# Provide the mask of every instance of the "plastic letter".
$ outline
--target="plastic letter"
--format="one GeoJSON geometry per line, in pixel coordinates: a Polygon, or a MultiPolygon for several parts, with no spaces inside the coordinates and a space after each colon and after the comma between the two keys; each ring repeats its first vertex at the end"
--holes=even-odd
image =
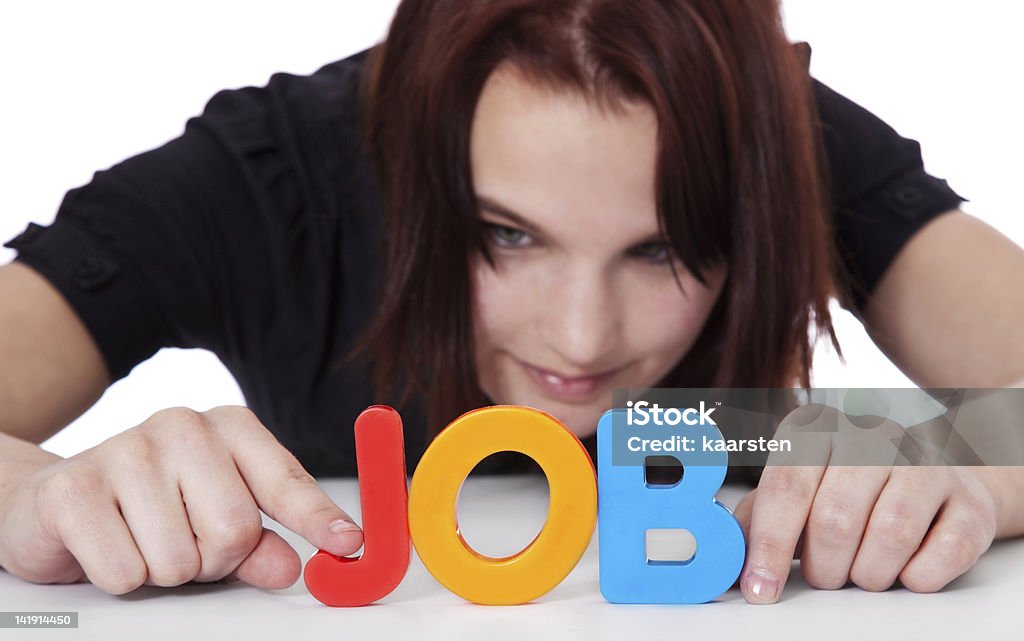
{"type": "Polygon", "coordinates": [[[413,544],[427,569],[446,588],[470,602],[492,605],[522,604],[540,597],[558,585],[576,565],[590,542],[596,521],[597,488],[593,463],[579,439],[554,417],[535,409],[515,406],[497,406],[475,410],[461,416],[438,435],[425,452],[410,484],[409,515],[413,544]],[[499,451],[517,451],[532,457],[546,474],[550,488],[547,520],[535,539],[520,552],[507,558],[493,558],[476,553],[460,535],[455,511],[459,489],[473,468],[486,457],[499,451]]]}
{"type": "Polygon", "coordinates": [[[393,408],[376,404],[363,411],[356,420],[354,429],[364,538],[363,554],[357,558],[336,556],[320,550],[307,562],[304,572],[305,583],[313,597],[330,606],[359,606],[369,604],[391,593],[404,579],[410,560],[410,541],[408,521],[408,501],[402,420],[393,408]]]}
{"type": "MultiPolygon", "coordinates": [[[[677,457],[683,466],[683,478],[676,486],[647,486],[644,465],[612,465],[612,425],[615,412],[622,412],[619,424],[625,424],[625,409],[607,411],[599,421],[598,430],[600,587],[605,600],[615,603],[671,604],[708,602],[726,592],[738,577],[745,557],[745,543],[741,527],[729,510],[713,498],[724,480],[727,464],[727,452],[710,454],[679,451],[661,453],[677,457]],[[647,559],[645,536],[646,529],[688,529],[696,540],[696,552],[689,560],[680,562],[651,561],[647,559]],[[697,456],[702,463],[686,466],[689,458],[692,464],[697,456]]],[[[722,438],[721,432],[711,423],[685,428],[686,436],[695,437],[699,447],[703,436],[713,440],[722,438]]]]}

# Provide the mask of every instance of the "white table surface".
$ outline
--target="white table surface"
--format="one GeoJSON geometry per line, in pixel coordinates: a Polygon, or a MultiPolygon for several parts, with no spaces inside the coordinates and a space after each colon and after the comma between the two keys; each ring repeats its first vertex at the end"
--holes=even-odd
{"type": "MultiPolygon", "coordinates": [[[[834,592],[811,589],[801,578],[797,564],[778,605],[749,606],[735,588],[711,604],[680,606],[615,605],[605,602],[598,589],[597,532],[579,565],[558,587],[534,603],[517,606],[480,606],[463,601],[440,586],[414,556],[404,583],[378,604],[360,608],[329,608],[310,596],[301,578],[292,587],[271,592],[242,584],[189,584],[174,588],[143,587],[122,597],[106,594],[90,584],[34,585],[0,571],[0,611],[79,611],[79,629],[0,629],[0,639],[142,639],[146,641],[206,639],[413,639],[537,641],[543,639],[706,639],[717,632],[724,639],[900,640],[925,639],[1024,639],[1021,610],[1024,605],[1024,539],[996,543],[971,571],[937,594],[915,594],[901,588],[872,594],[851,586],[834,592]]],[[[459,508],[463,534],[481,552],[494,555],[514,553],[533,538],[543,522],[547,507],[546,482],[540,477],[473,478],[463,488],[459,508]]],[[[322,480],[323,487],[350,513],[358,515],[358,486],[354,480],[322,480]]],[[[312,546],[275,523],[267,521],[295,547],[304,561],[314,552],[312,546]]],[[[742,494],[742,489],[726,487],[718,498],[732,506],[742,494]]]]}

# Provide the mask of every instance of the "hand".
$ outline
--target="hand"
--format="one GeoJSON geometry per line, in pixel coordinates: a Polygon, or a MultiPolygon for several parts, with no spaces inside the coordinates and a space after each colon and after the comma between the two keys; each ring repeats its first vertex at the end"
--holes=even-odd
{"type": "Polygon", "coordinates": [[[14,575],[37,583],[68,583],[87,579],[108,593],[123,594],[144,585],[175,586],[191,581],[209,582],[228,577],[273,590],[294,584],[301,572],[301,562],[295,551],[276,533],[262,527],[260,509],[319,548],[338,555],[353,554],[362,544],[362,531],[337,507],[296,460],[246,407],[223,406],[201,413],[183,408],[162,409],[143,423],[73,457],[40,468],[0,497],[0,564],[14,575]]]}
{"type": "MultiPolygon", "coordinates": [[[[817,459],[818,465],[766,466],[758,487],[742,500],[735,513],[747,534],[747,556],[739,584],[748,603],[775,603],[781,594],[796,555],[807,583],[819,589],[838,589],[851,582],[868,591],[888,590],[897,580],[914,592],[936,592],[972,567],[983,552],[988,549],[996,533],[996,501],[979,468],[943,466],[834,465],[837,455],[833,449],[817,459]]],[[[806,406],[793,412],[819,412],[819,420],[838,421],[835,408],[806,406]]],[[[883,430],[881,438],[892,436],[883,430]]]]}

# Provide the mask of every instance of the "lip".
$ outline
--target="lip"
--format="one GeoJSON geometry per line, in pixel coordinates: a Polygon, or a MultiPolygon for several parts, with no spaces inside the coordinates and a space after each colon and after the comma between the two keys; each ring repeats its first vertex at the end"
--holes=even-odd
{"type": "Polygon", "coordinates": [[[586,376],[569,377],[553,371],[537,367],[523,361],[518,361],[523,367],[534,383],[548,396],[557,400],[571,402],[578,402],[590,400],[598,390],[604,386],[621,368],[586,376]]]}

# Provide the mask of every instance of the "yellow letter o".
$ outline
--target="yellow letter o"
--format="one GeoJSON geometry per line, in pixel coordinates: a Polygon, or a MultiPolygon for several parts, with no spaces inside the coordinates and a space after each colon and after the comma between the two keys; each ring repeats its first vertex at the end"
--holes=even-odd
{"type": "Polygon", "coordinates": [[[415,550],[430,573],[450,591],[471,602],[489,605],[510,605],[532,601],[554,588],[573,570],[588,546],[595,527],[597,510],[597,482],[592,460],[577,436],[555,418],[539,410],[517,406],[495,406],[471,411],[456,419],[434,439],[422,457],[412,479],[409,494],[409,527],[415,550]],[[549,508],[546,522],[534,540],[517,554],[498,559],[482,555],[469,546],[459,532],[455,508],[459,489],[474,467],[487,456],[502,451],[518,451],[534,459],[543,470],[549,483],[549,508]]]}

